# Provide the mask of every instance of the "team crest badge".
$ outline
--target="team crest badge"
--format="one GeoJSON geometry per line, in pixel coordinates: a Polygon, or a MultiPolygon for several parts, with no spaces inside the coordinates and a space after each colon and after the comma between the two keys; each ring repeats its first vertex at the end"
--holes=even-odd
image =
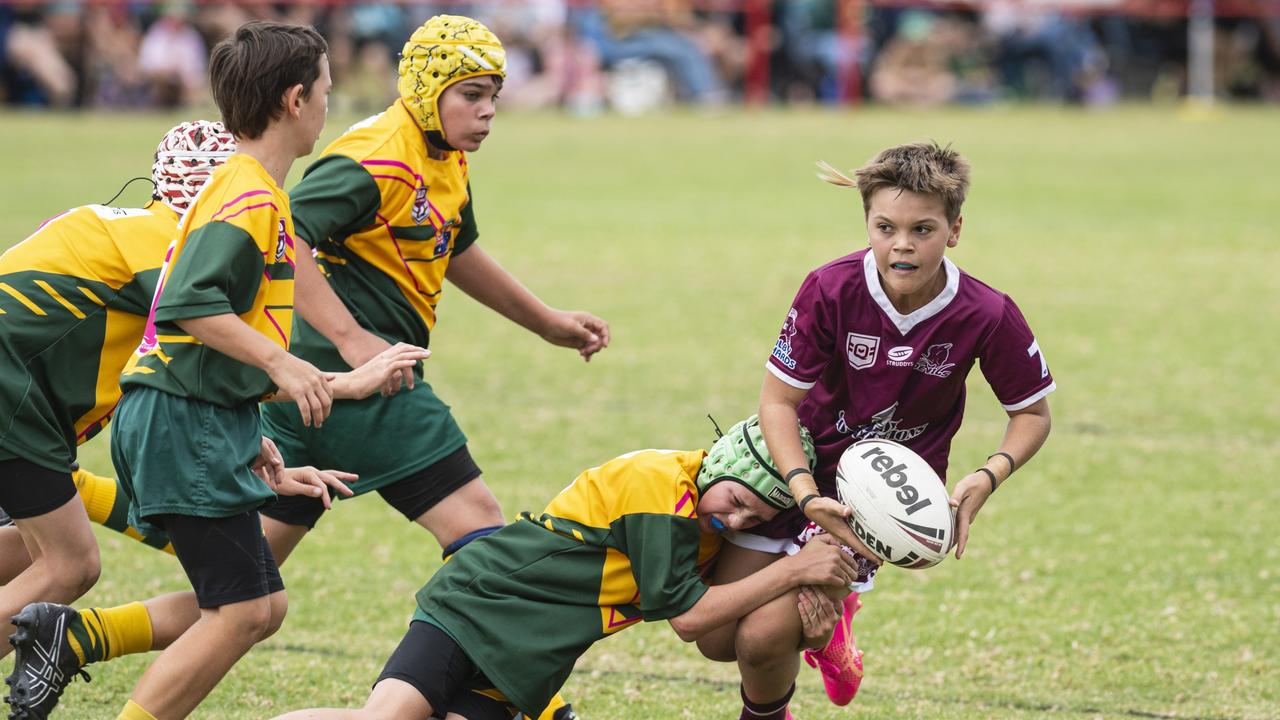
{"type": "Polygon", "coordinates": [[[429,217],[430,205],[427,194],[427,187],[419,185],[416,190],[414,204],[411,213],[412,220],[417,224],[421,224],[429,217]]]}
{"type": "Polygon", "coordinates": [[[278,263],[284,260],[286,256],[287,236],[284,219],[280,217],[278,227],[278,235],[274,261],[278,263]]]}
{"type": "Polygon", "coordinates": [[[873,365],[876,359],[880,338],[878,337],[849,332],[847,338],[846,348],[849,364],[855,369],[864,369],[873,365]]]}

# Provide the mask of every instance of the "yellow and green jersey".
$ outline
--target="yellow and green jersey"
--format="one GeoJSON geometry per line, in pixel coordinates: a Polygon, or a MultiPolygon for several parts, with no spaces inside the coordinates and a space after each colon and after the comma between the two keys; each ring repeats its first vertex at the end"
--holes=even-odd
{"type": "Polygon", "coordinates": [[[288,197],[257,160],[247,155],[236,154],[216,170],[184,217],[165,262],[143,345],[120,379],[122,387],[147,386],[175,395],[228,407],[256,401],[276,389],[265,372],[207,347],[177,326],[177,320],[231,313],[287,351],[293,318],[295,238],[288,197]]]}
{"type": "Polygon", "coordinates": [[[701,533],[697,520],[698,492],[695,481],[706,452],[647,450],[625,455],[581,474],[539,514],[523,513],[516,522],[471,543],[454,555],[417,595],[419,618],[443,627],[508,700],[535,718],[569,675],[577,658],[596,642],[638,622],[670,619],[687,611],[707,592],[701,574],[720,547],[720,535],[701,533]]]}
{"type": "MultiPolygon", "coordinates": [[[[387,339],[427,347],[449,260],[469,247],[478,237],[470,196],[466,155],[460,151],[448,152],[442,160],[430,159],[422,132],[399,101],[383,113],[349,130],[327,147],[290,194],[300,237],[310,243],[330,284],[360,324],[387,339]]],[[[293,351],[326,369],[341,362],[332,346],[309,325],[299,321],[293,351]]]]}
{"type": "Polygon", "coordinates": [[[153,203],[143,210],[91,205],[75,208],[50,219],[29,237],[0,256],[0,356],[4,369],[0,376],[0,450],[53,470],[69,472],[77,446],[104,428],[120,397],[119,375],[141,339],[166,247],[172,242],[180,219],[174,211],[160,203],[153,203]]]}

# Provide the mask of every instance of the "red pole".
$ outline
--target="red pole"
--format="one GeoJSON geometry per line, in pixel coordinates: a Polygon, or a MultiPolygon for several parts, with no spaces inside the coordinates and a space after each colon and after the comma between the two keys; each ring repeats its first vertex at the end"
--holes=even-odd
{"type": "Polygon", "coordinates": [[[772,40],[771,36],[769,0],[745,0],[744,28],[747,38],[748,58],[744,81],[744,98],[747,103],[755,105],[766,104],[769,96],[769,68],[772,40]]]}
{"type": "Polygon", "coordinates": [[[837,78],[841,102],[858,108],[862,101],[862,71],[861,64],[863,0],[838,0],[836,21],[838,35],[837,78]]]}

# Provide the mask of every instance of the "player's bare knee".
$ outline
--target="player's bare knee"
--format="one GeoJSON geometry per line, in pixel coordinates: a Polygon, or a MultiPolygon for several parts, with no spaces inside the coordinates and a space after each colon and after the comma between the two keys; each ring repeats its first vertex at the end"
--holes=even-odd
{"type": "Polygon", "coordinates": [[[282,625],[288,610],[288,602],[287,593],[283,591],[279,591],[271,594],[268,598],[270,613],[268,623],[261,638],[264,640],[273,635],[279,630],[282,625]]]}
{"type": "Polygon", "coordinates": [[[63,602],[70,602],[80,597],[92,589],[100,577],[101,565],[97,547],[95,545],[74,553],[61,552],[56,554],[47,554],[40,564],[46,568],[54,591],[64,598],[63,602]]]}
{"type": "Polygon", "coordinates": [[[696,640],[699,651],[706,659],[718,662],[732,662],[737,659],[734,644],[734,640],[737,623],[718,629],[707,634],[696,640]]]}
{"type": "Polygon", "coordinates": [[[801,635],[795,593],[788,593],[747,615],[739,622],[733,641],[738,662],[756,666],[766,666],[795,654],[801,635]]]}
{"type": "Polygon", "coordinates": [[[262,597],[234,603],[219,607],[216,621],[225,626],[227,632],[234,633],[233,637],[245,639],[251,645],[269,636],[272,623],[272,605],[269,597],[262,597]]]}

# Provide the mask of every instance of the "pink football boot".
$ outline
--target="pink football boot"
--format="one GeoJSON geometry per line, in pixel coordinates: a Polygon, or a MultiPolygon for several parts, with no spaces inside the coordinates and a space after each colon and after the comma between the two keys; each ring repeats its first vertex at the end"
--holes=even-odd
{"type": "Polygon", "coordinates": [[[838,706],[845,706],[853,700],[859,688],[863,675],[862,651],[857,650],[851,628],[851,618],[861,607],[859,593],[853,592],[844,600],[842,616],[835,627],[831,641],[824,649],[818,651],[806,650],[803,655],[807,663],[821,671],[826,692],[832,703],[838,706]]]}

